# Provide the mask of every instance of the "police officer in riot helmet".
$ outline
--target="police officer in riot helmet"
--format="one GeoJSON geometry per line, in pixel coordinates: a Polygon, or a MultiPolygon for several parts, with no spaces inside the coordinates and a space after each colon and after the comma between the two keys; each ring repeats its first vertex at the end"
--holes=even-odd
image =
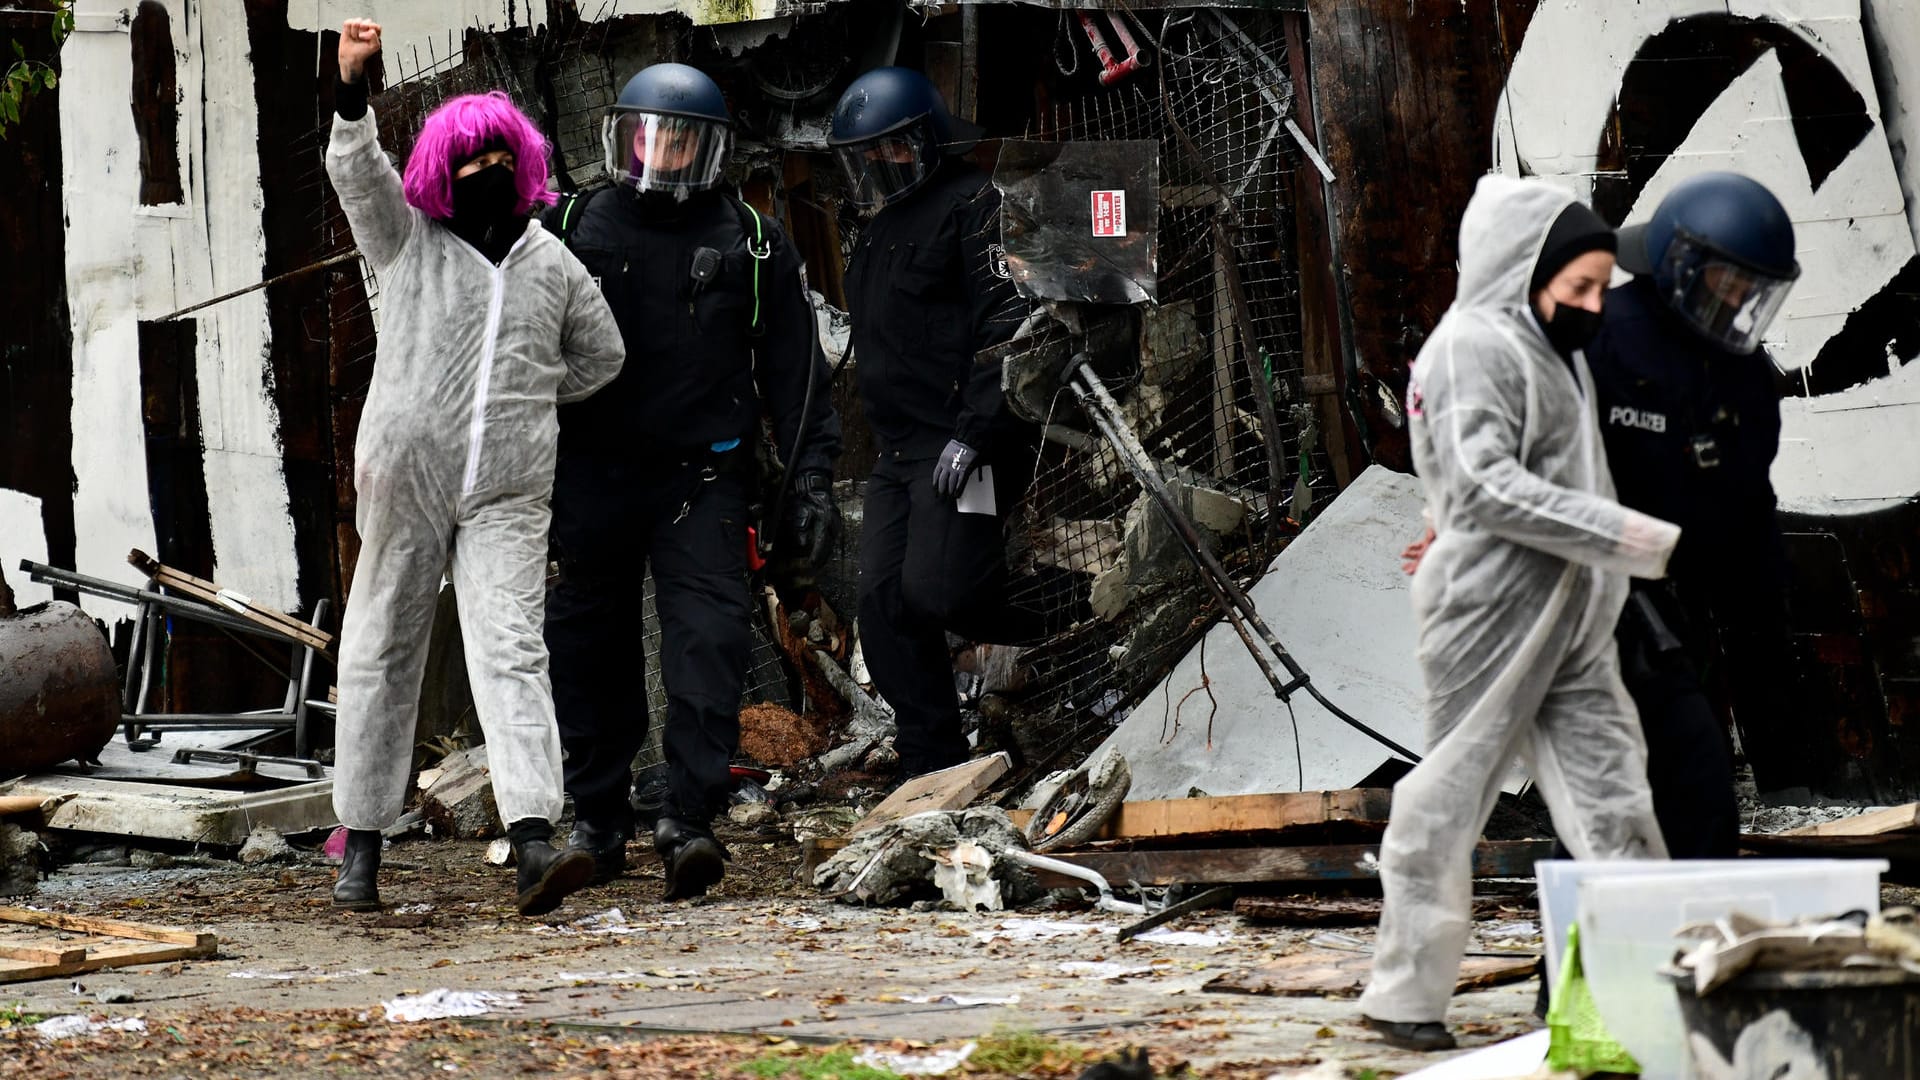
{"type": "Polygon", "coordinates": [[[1773,367],[1760,342],[1798,275],[1791,218],[1764,186],[1739,174],[1712,171],[1680,182],[1661,202],[1649,221],[1620,230],[1618,263],[1636,277],[1609,292],[1601,331],[1587,348],[1610,465],[1622,504],[1683,526],[1666,583],[1636,581],[1618,631],[1624,676],[1639,708],[1649,747],[1650,779],[1663,832],[1674,857],[1722,857],[1735,855],[1738,829],[1731,759],[1723,729],[1709,701],[1703,673],[1717,670],[1760,792],[1778,793],[1808,784],[1806,745],[1798,730],[1786,614],[1787,564],[1769,475],[1782,427],[1773,367]]]}
{"type": "Polygon", "coordinates": [[[978,135],[962,129],[924,74],[900,68],[881,68],[861,75],[843,92],[832,117],[829,142],[846,175],[852,200],[871,212],[846,271],[854,363],[863,406],[880,454],[866,492],[861,547],[859,623],[864,654],[876,687],[896,711],[901,774],[904,778],[957,764],[967,759],[946,633],[976,642],[1019,644],[1046,633],[1041,616],[1008,603],[1003,523],[1032,468],[1036,433],[1009,415],[1002,397],[999,366],[976,361],[976,354],[1013,336],[1027,311],[1014,290],[999,243],[999,197],[986,175],[957,156],[978,135]]]}
{"type": "Polygon", "coordinates": [[[621,874],[635,821],[630,767],[647,734],[648,712],[640,645],[644,573],[653,573],[665,696],[666,794],[642,815],[665,866],[667,899],[700,895],[722,877],[727,854],[711,833],[711,820],[726,804],[751,638],[748,563],[750,487],[764,408],[782,461],[792,465],[784,507],[776,548],[817,561],[829,551],[838,520],[831,498],[831,466],[839,451],[839,424],[824,387],[828,377],[799,257],[778,225],[740,200],[725,183],[734,130],[722,91],[705,74],[683,64],[656,64],[628,81],[604,123],[605,166],[612,188],[563,200],[546,219],[598,279],[624,338],[630,360],[619,378],[594,399],[562,409],[552,534],[561,574],[549,598],[546,635],[575,827],[569,846],[593,853],[600,881],[621,874]]]}

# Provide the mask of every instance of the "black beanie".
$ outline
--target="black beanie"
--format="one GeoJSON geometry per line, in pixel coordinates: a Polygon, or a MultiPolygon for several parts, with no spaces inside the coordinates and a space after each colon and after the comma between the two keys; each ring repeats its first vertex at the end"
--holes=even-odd
{"type": "Polygon", "coordinates": [[[1568,205],[1558,216],[1548,230],[1528,287],[1529,298],[1540,290],[1561,270],[1576,257],[1595,250],[1618,251],[1615,231],[1586,205],[1575,202],[1568,205]]]}

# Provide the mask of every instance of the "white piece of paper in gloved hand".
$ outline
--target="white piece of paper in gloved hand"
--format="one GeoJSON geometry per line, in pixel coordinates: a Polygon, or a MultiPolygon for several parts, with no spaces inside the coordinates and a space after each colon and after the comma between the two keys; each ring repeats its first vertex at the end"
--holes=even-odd
{"type": "Polygon", "coordinates": [[[991,465],[982,465],[969,476],[957,500],[956,507],[958,513],[994,515],[998,513],[991,465]]]}

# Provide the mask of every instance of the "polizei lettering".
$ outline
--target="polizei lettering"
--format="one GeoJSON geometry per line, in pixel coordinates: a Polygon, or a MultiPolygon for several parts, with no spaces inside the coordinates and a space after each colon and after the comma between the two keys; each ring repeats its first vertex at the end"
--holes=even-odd
{"type": "Polygon", "coordinates": [[[1667,418],[1664,414],[1623,406],[1613,406],[1610,411],[1608,420],[1610,424],[1643,430],[1658,434],[1664,434],[1667,429],[1667,418]]]}

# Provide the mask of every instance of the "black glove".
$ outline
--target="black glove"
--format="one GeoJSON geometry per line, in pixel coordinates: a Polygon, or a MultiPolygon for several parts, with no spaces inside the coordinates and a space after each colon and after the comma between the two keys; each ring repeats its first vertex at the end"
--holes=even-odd
{"type": "Polygon", "coordinates": [[[805,561],[810,567],[819,568],[828,562],[840,530],[840,514],[832,494],[832,478],[827,472],[811,471],[796,475],[789,495],[786,514],[787,546],[784,555],[805,561]]]}
{"type": "Polygon", "coordinates": [[[974,471],[979,455],[978,451],[957,440],[949,440],[936,463],[933,475],[933,487],[938,496],[951,500],[958,499],[970,474],[974,471]]]}

